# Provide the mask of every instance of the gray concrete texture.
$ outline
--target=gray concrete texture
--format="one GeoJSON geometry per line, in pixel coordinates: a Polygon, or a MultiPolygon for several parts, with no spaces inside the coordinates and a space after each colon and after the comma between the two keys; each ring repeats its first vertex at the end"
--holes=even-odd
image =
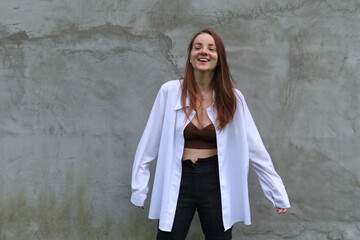
{"type": "MultiPolygon", "coordinates": [[[[271,240],[290,239],[319,240],[360,240],[360,9],[360,2],[355,0],[340,1],[332,0],[226,0],[222,1],[108,0],[0,0],[0,240],[63,239],[155,239],[157,221],[147,220],[147,211],[136,208],[129,203],[131,170],[134,153],[159,87],[167,80],[180,78],[183,74],[187,45],[193,34],[205,27],[212,27],[223,39],[227,50],[230,69],[235,81],[245,96],[264,141],[287,188],[292,207],[285,216],[278,216],[270,203],[264,196],[254,173],[250,172],[250,194],[253,224],[248,227],[239,222],[234,226],[233,239],[271,240]]],[[[195,216],[188,239],[203,239],[199,222],[195,216]]]]}

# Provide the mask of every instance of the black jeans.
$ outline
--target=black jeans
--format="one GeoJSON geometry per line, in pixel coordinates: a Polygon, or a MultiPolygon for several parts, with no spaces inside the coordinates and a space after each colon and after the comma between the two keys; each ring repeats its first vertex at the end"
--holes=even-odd
{"type": "Polygon", "coordinates": [[[183,160],[182,165],[182,175],[180,189],[172,232],[165,232],[158,229],[157,240],[185,240],[188,231],[196,209],[198,211],[199,217],[204,235],[206,240],[230,240],[232,237],[232,230],[231,228],[225,231],[223,226],[220,189],[219,181],[218,162],[217,155],[206,158],[199,158],[195,164],[190,160],[183,160]]]}

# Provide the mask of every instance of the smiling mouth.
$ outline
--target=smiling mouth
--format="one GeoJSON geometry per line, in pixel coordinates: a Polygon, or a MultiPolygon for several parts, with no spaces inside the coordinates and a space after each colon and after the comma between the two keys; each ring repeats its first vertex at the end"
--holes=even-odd
{"type": "Polygon", "coordinates": [[[203,62],[209,62],[210,60],[205,58],[201,58],[199,59],[198,60],[198,61],[203,62]]]}

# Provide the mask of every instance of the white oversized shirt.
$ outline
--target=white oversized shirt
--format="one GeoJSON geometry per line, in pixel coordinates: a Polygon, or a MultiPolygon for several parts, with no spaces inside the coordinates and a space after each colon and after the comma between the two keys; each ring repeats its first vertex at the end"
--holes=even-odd
{"type": "MultiPolygon", "coordinates": [[[[159,219],[159,229],[163,231],[171,231],[175,214],[179,192],[182,170],[182,158],[184,146],[184,138],[183,133],[184,129],[197,112],[192,112],[188,120],[181,106],[181,80],[171,80],[161,86],[155,101],[147,123],[136,152],[132,172],[132,179],[131,186],[132,190],[131,201],[135,206],[143,206],[149,189],[148,183],[150,175],[149,168],[149,163],[157,157],[157,161],[149,212],[149,219],[159,219]]],[[[242,221],[246,224],[251,224],[248,191],[248,171],[250,162],[256,172],[265,195],[276,207],[289,209],[290,205],[285,188],[281,179],[274,169],[271,159],[265,148],[242,94],[238,90],[234,89],[237,99],[237,108],[232,121],[221,130],[216,128],[217,145],[219,172],[223,222],[225,230],[229,229],[235,222],[242,221]]],[[[217,112],[214,104],[207,108],[207,113],[214,126],[219,126],[216,120],[217,112]]],[[[189,102],[187,98],[187,107],[189,102]]]]}

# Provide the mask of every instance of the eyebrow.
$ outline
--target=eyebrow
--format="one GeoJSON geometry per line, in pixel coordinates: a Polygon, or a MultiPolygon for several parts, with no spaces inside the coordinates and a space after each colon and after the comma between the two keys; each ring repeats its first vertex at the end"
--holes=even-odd
{"type": "MultiPolygon", "coordinates": [[[[201,43],[195,43],[192,45],[204,45],[201,43]]],[[[215,44],[209,43],[211,44],[207,44],[210,46],[215,46],[215,44]]]]}

